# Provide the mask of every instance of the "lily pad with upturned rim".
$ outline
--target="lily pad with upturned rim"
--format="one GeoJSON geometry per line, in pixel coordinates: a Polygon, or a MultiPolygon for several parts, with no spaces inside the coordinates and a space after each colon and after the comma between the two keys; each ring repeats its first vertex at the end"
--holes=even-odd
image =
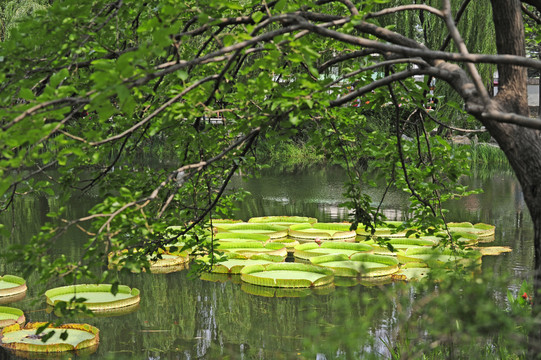
{"type": "Polygon", "coordinates": [[[317,223],[318,220],[315,218],[299,216],[266,216],[264,217],[253,217],[248,220],[249,223],[268,223],[277,225],[288,226],[295,224],[302,223],[311,223],[309,224],[317,223]]]}
{"type": "Polygon", "coordinates": [[[11,325],[3,329],[0,333],[0,346],[10,350],[20,351],[32,353],[52,353],[83,350],[88,348],[93,349],[97,348],[99,341],[99,331],[96,327],[86,324],[65,324],[58,326],[49,325],[42,334],[36,335],[36,330],[41,327],[46,325],[46,323],[39,322],[37,323],[29,323],[22,327],[18,324],[11,325]],[[42,336],[52,330],[55,331],[54,335],[45,342],[42,341],[42,336]],[[64,340],[59,337],[63,332],[67,332],[68,337],[64,340]]]}
{"type": "Polygon", "coordinates": [[[427,277],[431,270],[426,263],[418,262],[410,262],[401,266],[400,271],[397,273],[392,275],[393,280],[413,281],[421,279],[427,277]]]}
{"type": "Polygon", "coordinates": [[[281,258],[283,260],[287,255],[287,250],[285,245],[278,243],[271,243],[263,244],[260,242],[247,242],[219,242],[216,245],[216,250],[226,252],[233,252],[241,256],[246,258],[250,258],[253,256],[261,254],[265,254],[281,258]]]}
{"type": "Polygon", "coordinates": [[[474,234],[480,237],[493,237],[495,233],[495,226],[490,224],[480,223],[474,224],[467,222],[463,222],[459,223],[448,223],[447,226],[451,232],[465,232],[474,234]]]}
{"type": "Polygon", "coordinates": [[[16,323],[20,325],[24,324],[26,320],[23,311],[19,309],[11,307],[0,306],[0,328],[12,325],[16,323]]]}
{"type": "Polygon", "coordinates": [[[26,281],[22,278],[17,276],[11,275],[0,276],[0,304],[3,304],[16,301],[23,299],[26,295],[27,290],[26,281]]]}
{"type": "MultiPolygon", "coordinates": [[[[241,270],[246,266],[253,265],[264,265],[275,262],[281,262],[286,258],[284,257],[273,256],[268,254],[259,254],[253,256],[249,258],[242,258],[236,257],[228,258],[226,254],[225,259],[220,259],[220,261],[212,265],[211,272],[214,273],[240,274],[241,270]]],[[[202,258],[203,262],[208,259],[202,258]]]]}
{"type": "Polygon", "coordinates": [[[446,266],[450,264],[457,264],[472,265],[481,262],[481,253],[473,250],[454,250],[446,248],[412,248],[407,250],[402,254],[398,254],[397,257],[401,264],[405,264],[411,262],[420,262],[425,263],[430,267],[437,267],[446,266]]]}
{"type": "Polygon", "coordinates": [[[255,285],[273,287],[298,288],[302,288],[320,286],[331,284],[334,280],[334,276],[332,270],[317,266],[298,263],[275,263],[266,265],[253,265],[244,267],[241,271],[241,280],[255,285]]]}
{"type": "Polygon", "coordinates": [[[356,233],[354,230],[350,230],[351,224],[349,223],[316,223],[312,224],[308,223],[303,223],[289,226],[289,237],[305,240],[336,240],[355,239],[356,233]]]}
{"type": "Polygon", "coordinates": [[[118,285],[118,291],[114,296],[111,292],[113,284],[79,284],[60,287],[48,290],[44,293],[47,299],[47,304],[54,306],[60,302],[64,302],[68,303],[73,297],[86,299],[83,303],[89,309],[95,312],[104,312],[112,310],[117,310],[121,308],[135,306],[139,304],[140,300],[139,290],[123,285],[118,285]]]}
{"type": "Polygon", "coordinates": [[[364,278],[369,278],[387,276],[396,273],[399,269],[399,261],[394,257],[382,255],[368,254],[359,253],[351,256],[349,260],[357,261],[362,263],[362,269],[359,275],[364,278]]]}
{"type": "Polygon", "coordinates": [[[358,253],[348,257],[343,254],[336,254],[324,255],[311,258],[310,261],[315,265],[327,267],[334,271],[335,276],[342,277],[355,277],[359,276],[364,277],[374,277],[390,275],[398,271],[398,261],[392,257],[379,255],[358,253]]]}
{"type": "Polygon", "coordinates": [[[261,234],[268,235],[271,239],[275,239],[284,238],[288,236],[288,228],[284,226],[262,223],[235,223],[233,224],[219,224],[214,228],[219,232],[243,233],[250,234],[261,234]]]}
{"type": "Polygon", "coordinates": [[[414,238],[392,238],[387,241],[381,242],[381,243],[373,240],[369,240],[361,242],[361,243],[369,245],[373,247],[375,254],[388,255],[394,254],[395,256],[397,251],[404,251],[409,248],[430,247],[434,246],[436,244],[434,242],[428,239],[414,238]],[[396,250],[393,252],[385,245],[389,244],[396,250]]]}
{"type": "Polygon", "coordinates": [[[294,257],[302,259],[309,259],[313,257],[329,254],[344,254],[348,257],[358,252],[368,253],[373,252],[373,248],[369,244],[341,242],[325,241],[319,245],[314,242],[306,243],[298,245],[295,248],[294,257]]]}
{"type": "MultiPolygon", "coordinates": [[[[162,252],[160,254],[146,255],[146,257],[150,264],[150,272],[158,274],[163,273],[168,273],[185,269],[189,261],[189,257],[186,253],[172,252],[174,253],[162,252]]],[[[112,252],[108,254],[109,268],[120,270],[122,267],[121,261],[130,255],[129,250],[119,250],[121,251],[112,252]]],[[[130,250],[134,256],[140,256],[136,253],[143,250],[133,249],[135,250],[130,250]]]]}
{"type": "Polygon", "coordinates": [[[263,243],[267,242],[271,239],[269,235],[263,234],[238,233],[225,232],[217,233],[214,239],[223,242],[231,241],[235,242],[252,241],[259,241],[263,243]]]}
{"type": "Polygon", "coordinates": [[[376,227],[374,235],[372,234],[370,229],[366,230],[364,226],[361,224],[357,227],[356,232],[358,235],[366,237],[370,236],[375,237],[390,237],[388,238],[397,237],[404,237],[407,231],[408,230],[395,231],[397,227],[403,224],[401,221],[387,221],[382,224],[376,227]]]}

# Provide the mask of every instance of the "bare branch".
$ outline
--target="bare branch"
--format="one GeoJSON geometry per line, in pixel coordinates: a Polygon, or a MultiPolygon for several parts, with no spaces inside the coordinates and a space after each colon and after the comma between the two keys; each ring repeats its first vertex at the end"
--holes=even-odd
{"type": "Polygon", "coordinates": [[[444,17],[443,13],[439,10],[433,7],[429,6],[425,4],[411,4],[409,5],[398,6],[393,8],[389,8],[373,13],[369,13],[366,17],[366,19],[374,18],[386,15],[404,11],[415,10],[421,10],[429,12],[434,14],[439,17],[443,18],[444,17]]]}

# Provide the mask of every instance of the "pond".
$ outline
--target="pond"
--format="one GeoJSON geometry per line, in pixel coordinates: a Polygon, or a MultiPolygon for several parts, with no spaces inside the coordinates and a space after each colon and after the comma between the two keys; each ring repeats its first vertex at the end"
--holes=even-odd
{"type": "MultiPolygon", "coordinates": [[[[237,281],[215,282],[191,278],[186,271],[168,274],[134,274],[123,279],[125,284],[141,290],[141,303],[138,310],[130,314],[114,317],[97,317],[83,320],[101,329],[101,344],[91,359],[280,359],[301,358],[310,347],[316,349],[310,358],[329,359],[341,356],[357,358],[362,354],[372,354],[374,358],[388,353],[384,342],[395,337],[397,331],[396,300],[383,294],[384,289],[395,286],[391,284],[384,287],[356,285],[315,292],[303,297],[267,297],[253,294],[253,290],[237,281]],[[345,344],[327,329],[368,326],[374,341],[345,344]],[[351,302],[346,312],[339,310],[344,299],[359,299],[361,295],[389,303],[370,325],[362,324],[359,320],[372,311],[364,302],[351,302]],[[354,353],[344,354],[345,348],[356,349],[354,353]]],[[[505,245],[513,247],[514,252],[483,258],[483,269],[492,269],[495,273],[510,272],[515,279],[508,286],[516,292],[523,279],[527,278],[533,262],[533,230],[520,187],[512,175],[503,172],[488,176],[478,175],[463,181],[473,187],[482,188],[484,193],[448,203],[448,220],[492,223],[496,225],[495,245],[505,245]]],[[[345,221],[349,211],[341,206],[345,174],[339,167],[283,173],[268,171],[259,179],[236,176],[230,187],[243,187],[252,194],[239,205],[236,216],[244,220],[254,216],[277,215],[299,215],[319,218],[320,222],[345,221]]],[[[57,206],[54,199],[38,198],[27,198],[10,217],[1,219],[5,224],[16,222],[18,231],[11,239],[3,239],[3,243],[22,243],[45,219],[44,214],[57,206]]],[[[46,287],[36,285],[31,277],[27,296],[24,300],[8,305],[23,309],[29,321],[55,320],[55,316],[47,313],[43,293],[46,287]]],[[[383,205],[385,215],[392,220],[408,217],[407,196],[391,191],[383,205]]],[[[58,251],[73,257],[79,254],[82,240],[77,232],[72,232],[60,243],[58,251]]],[[[70,205],[69,212],[75,216],[83,215],[96,199],[76,199],[70,205]]],[[[10,273],[10,267],[0,263],[0,274],[10,273]]],[[[382,194],[379,189],[369,189],[376,200],[382,194]]]]}

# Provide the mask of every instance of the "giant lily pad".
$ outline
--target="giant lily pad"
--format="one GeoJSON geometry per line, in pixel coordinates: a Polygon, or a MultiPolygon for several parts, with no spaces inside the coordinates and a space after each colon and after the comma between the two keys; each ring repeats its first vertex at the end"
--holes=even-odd
{"type": "Polygon", "coordinates": [[[259,241],[264,243],[270,240],[270,236],[265,234],[238,233],[230,232],[223,232],[216,234],[215,239],[221,242],[234,241],[232,242],[255,241],[259,241]]]}
{"type": "Polygon", "coordinates": [[[447,225],[451,232],[464,232],[474,234],[480,237],[493,237],[495,233],[495,226],[493,225],[481,223],[474,224],[467,222],[463,222],[459,223],[448,223],[447,225]]]}
{"type": "Polygon", "coordinates": [[[334,271],[335,276],[348,277],[355,277],[359,276],[364,277],[374,277],[390,275],[398,271],[398,261],[391,257],[378,255],[357,253],[348,258],[345,254],[337,254],[325,255],[311,258],[310,260],[313,264],[330,268],[334,271]]]}
{"type": "Polygon", "coordinates": [[[216,273],[241,274],[239,273],[245,266],[252,265],[265,265],[274,262],[279,262],[284,260],[284,257],[277,256],[273,256],[268,254],[259,254],[253,256],[249,258],[228,258],[225,255],[225,260],[220,258],[220,261],[212,265],[211,272],[216,273]]]}
{"type": "MultiPolygon", "coordinates": [[[[171,252],[173,253],[165,252],[160,252],[159,254],[147,255],[139,254],[141,250],[135,249],[130,251],[126,250],[118,251],[109,253],[108,257],[109,263],[109,268],[115,269],[119,270],[123,266],[122,264],[129,256],[133,256],[136,258],[140,256],[146,256],[146,257],[150,264],[150,273],[168,273],[185,269],[189,260],[187,253],[171,252]]],[[[137,269],[132,269],[132,271],[137,272],[137,269]]]]}
{"type": "Polygon", "coordinates": [[[302,223],[308,223],[312,224],[317,222],[316,218],[297,216],[268,216],[264,217],[253,217],[248,220],[249,223],[268,223],[277,225],[288,226],[295,224],[302,223]]]}
{"type": "Polygon", "coordinates": [[[431,267],[437,267],[448,264],[456,264],[458,263],[466,265],[470,265],[481,261],[481,253],[473,250],[454,250],[443,248],[410,248],[402,254],[397,254],[398,260],[403,264],[411,262],[422,262],[427,264],[431,267]]]}
{"type": "Polygon", "coordinates": [[[276,243],[283,244],[286,248],[287,252],[292,254],[295,250],[295,247],[300,244],[298,240],[293,239],[289,238],[284,238],[280,239],[270,240],[272,243],[276,243]]]}
{"type": "Polygon", "coordinates": [[[229,252],[233,252],[245,258],[250,258],[255,255],[264,254],[270,255],[275,257],[281,261],[287,256],[287,250],[284,244],[277,243],[273,243],[263,244],[260,242],[251,242],[248,241],[244,242],[219,242],[216,246],[217,251],[229,252]]]}
{"type": "Polygon", "coordinates": [[[26,281],[22,278],[17,276],[9,275],[0,276],[0,304],[5,304],[11,302],[17,301],[23,299],[26,295],[27,288],[26,281]]]}
{"type": "Polygon", "coordinates": [[[418,262],[410,262],[401,266],[400,271],[392,275],[393,280],[399,280],[408,281],[419,280],[427,276],[431,270],[426,263],[418,262]]]}
{"type": "Polygon", "coordinates": [[[95,312],[104,312],[138,305],[140,301],[139,290],[135,288],[131,288],[124,285],[119,285],[117,293],[113,295],[111,292],[113,285],[109,284],[78,284],[51,289],[45,292],[48,304],[53,306],[60,302],[64,302],[68,303],[73,297],[86,299],[83,303],[89,309],[95,312]]]}
{"type": "Polygon", "coordinates": [[[435,243],[429,239],[411,238],[393,238],[383,243],[371,240],[364,241],[361,243],[371,245],[374,249],[374,253],[377,254],[390,255],[395,254],[396,251],[404,251],[409,248],[416,248],[426,246],[430,247],[435,245],[435,243]],[[393,253],[387,245],[388,244],[394,249],[393,253]]]}
{"type": "Polygon", "coordinates": [[[267,235],[272,239],[286,238],[288,234],[288,230],[286,226],[283,226],[271,224],[245,223],[235,223],[233,224],[218,224],[215,228],[217,229],[218,233],[223,232],[241,233],[254,234],[263,234],[267,235]]]}
{"type": "Polygon", "coordinates": [[[484,247],[472,247],[472,250],[475,250],[481,253],[482,256],[488,255],[491,256],[495,255],[499,255],[503,253],[512,252],[511,248],[507,246],[494,246],[486,247],[482,246],[484,247]]]}
{"type": "Polygon", "coordinates": [[[361,264],[361,269],[360,273],[361,277],[365,278],[369,278],[387,276],[392,274],[398,271],[399,269],[398,265],[399,263],[397,259],[393,257],[389,256],[370,254],[359,253],[351,256],[350,260],[362,263],[361,264]]]}
{"type": "Polygon", "coordinates": [[[253,265],[244,267],[241,271],[241,280],[255,285],[273,287],[298,288],[302,288],[320,286],[331,284],[334,278],[332,270],[317,266],[298,263],[274,263],[265,265],[253,265]]]}
{"type": "Polygon", "coordinates": [[[99,330],[93,326],[86,324],[65,324],[58,326],[48,326],[46,330],[40,334],[36,335],[36,329],[45,325],[47,323],[29,323],[22,327],[18,324],[11,325],[3,329],[0,334],[0,345],[6,349],[30,353],[51,353],[71,351],[77,351],[85,349],[96,349],[99,343],[99,330]],[[54,330],[54,335],[45,342],[41,341],[43,336],[52,330],[54,330]],[[68,335],[65,340],[60,337],[64,331],[68,335]]]}
{"type": "Polygon", "coordinates": [[[239,219],[212,219],[212,223],[215,224],[227,224],[242,223],[243,221],[239,219]]]}
{"type": "Polygon", "coordinates": [[[399,221],[387,221],[382,224],[376,227],[374,235],[371,233],[371,229],[365,229],[365,227],[361,225],[356,228],[356,233],[361,236],[384,237],[390,237],[388,238],[397,237],[405,237],[407,230],[402,230],[398,231],[395,229],[403,223],[399,221]]]}
{"type": "Polygon", "coordinates": [[[23,325],[26,320],[23,311],[19,309],[10,307],[0,306],[0,328],[12,325],[16,323],[23,325]]]}
{"type": "Polygon", "coordinates": [[[374,251],[370,245],[359,243],[338,242],[332,241],[324,241],[319,245],[314,242],[306,243],[298,245],[295,248],[294,256],[301,259],[309,259],[312,257],[328,254],[344,254],[348,257],[356,253],[363,252],[367,253],[374,251]]]}
{"type": "Polygon", "coordinates": [[[351,224],[347,223],[316,223],[312,224],[308,223],[303,223],[289,226],[289,233],[290,237],[305,240],[354,240],[356,236],[356,232],[354,230],[350,230],[351,224]]]}

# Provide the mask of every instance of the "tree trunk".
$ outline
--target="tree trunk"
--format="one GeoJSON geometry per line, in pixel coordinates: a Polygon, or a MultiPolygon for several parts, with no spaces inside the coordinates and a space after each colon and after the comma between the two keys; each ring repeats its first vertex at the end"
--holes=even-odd
{"type": "MultiPolygon", "coordinates": [[[[534,282],[534,301],[533,316],[541,315],[541,186],[541,131],[525,128],[510,124],[505,124],[489,120],[483,120],[484,124],[506,155],[520,183],[524,193],[524,197],[534,224],[535,267],[533,276],[534,282]]],[[[492,4],[498,53],[525,56],[524,41],[524,29],[520,7],[520,0],[491,0],[492,4]]],[[[509,65],[499,65],[499,91],[495,98],[501,111],[514,112],[528,117],[529,113],[527,98],[527,73],[525,68],[509,65]]],[[[541,343],[541,327],[537,326],[531,334],[531,342],[530,351],[534,345],[537,349],[541,343]]],[[[536,357],[539,351],[535,351],[536,357]]]]}

